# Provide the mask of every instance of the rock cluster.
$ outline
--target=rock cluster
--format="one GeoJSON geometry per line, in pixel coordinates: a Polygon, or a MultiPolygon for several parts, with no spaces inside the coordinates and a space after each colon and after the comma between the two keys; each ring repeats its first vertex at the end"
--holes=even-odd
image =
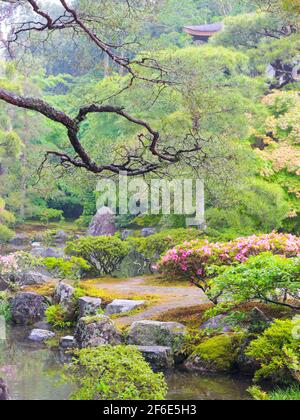
{"type": "Polygon", "coordinates": [[[95,315],[97,316],[81,318],[78,322],[74,335],[76,346],[80,348],[95,347],[102,345],[106,345],[111,344],[116,345],[121,343],[121,339],[120,335],[117,331],[114,324],[109,317],[102,315],[95,315]]]}
{"type": "Polygon", "coordinates": [[[45,315],[45,311],[48,305],[48,304],[45,298],[39,294],[27,292],[21,292],[16,295],[11,304],[12,310],[12,317],[14,322],[19,325],[31,325],[35,323],[44,319],[45,315]]]}

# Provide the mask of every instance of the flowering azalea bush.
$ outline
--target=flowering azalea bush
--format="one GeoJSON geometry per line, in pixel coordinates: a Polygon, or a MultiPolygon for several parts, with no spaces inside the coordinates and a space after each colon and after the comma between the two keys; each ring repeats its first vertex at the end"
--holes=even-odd
{"type": "Polygon", "coordinates": [[[269,234],[258,236],[254,235],[249,237],[241,238],[235,240],[227,243],[210,243],[207,241],[197,241],[187,242],[170,250],[163,256],[158,265],[158,269],[165,274],[172,275],[185,278],[202,289],[206,293],[212,288],[212,278],[221,271],[220,267],[243,263],[247,261],[252,256],[256,256],[262,253],[269,252],[275,255],[281,255],[288,258],[300,256],[300,238],[289,234],[280,234],[273,232],[269,234]]]}

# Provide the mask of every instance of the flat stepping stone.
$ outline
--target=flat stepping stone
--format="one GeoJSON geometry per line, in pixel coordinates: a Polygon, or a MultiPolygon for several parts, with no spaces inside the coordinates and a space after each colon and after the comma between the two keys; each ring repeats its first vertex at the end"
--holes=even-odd
{"type": "Polygon", "coordinates": [[[146,301],[130,300],[125,300],[115,299],[111,304],[107,305],[106,310],[106,314],[109,315],[124,313],[137,309],[145,305],[146,301]]]}
{"type": "Polygon", "coordinates": [[[52,332],[47,330],[35,329],[33,329],[29,337],[29,340],[36,342],[40,342],[41,343],[47,340],[55,337],[55,334],[52,332]]]}

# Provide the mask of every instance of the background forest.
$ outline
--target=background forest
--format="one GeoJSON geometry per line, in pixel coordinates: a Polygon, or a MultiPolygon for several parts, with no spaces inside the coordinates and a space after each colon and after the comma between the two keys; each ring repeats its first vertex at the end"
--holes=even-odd
{"type": "MultiPolygon", "coordinates": [[[[204,152],[207,158],[190,166],[182,162],[168,169],[172,176],[204,177],[206,186],[206,214],[208,235],[214,239],[232,239],[237,236],[281,230],[299,235],[300,155],[300,99],[297,69],[300,65],[300,44],[298,15],[288,11],[268,11],[261,2],[230,0],[217,1],[197,0],[174,0],[154,1],[136,12],[136,18],[126,15],[125,2],[106,0],[107,24],[111,39],[123,46],[124,53],[133,55],[148,54],[168,68],[168,77],[174,81],[174,86],[156,86],[137,80],[130,89],[126,89],[129,77],[86,39],[68,31],[55,31],[42,44],[40,34],[33,34],[22,45],[22,39],[8,47],[5,34],[10,30],[7,20],[16,21],[15,12],[10,10],[11,5],[1,5],[1,15],[6,17],[1,24],[2,56],[0,64],[0,86],[26,95],[44,98],[50,103],[70,114],[84,104],[109,99],[109,103],[125,106],[135,117],[146,118],[169,139],[179,144],[187,131],[196,128],[205,139],[204,152]],[[226,27],[205,45],[194,45],[192,37],[183,31],[183,26],[217,22],[223,21],[226,27]]],[[[11,240],[16,223],[36,220],[44,222],[70,219],[82,226],[87,226],[96,210],[95,192],[97,177],[81,169],[61,167],[53,156],[39,169],[47,150],[65,151],[71,149],[64,128],[33,112],[10,107],[1,102],[0,112],[0,241],[11,240]]],[[[101,116],[92,115],[83,123],[80,134],[87,150],[104,163],[113,156],[117,162],[125,144],[129,148],[134,144],[137,129],[115,115],[106,114],[101,116]]],[[[183,227],[185,219],[180,217],[140,217],[135,220],[140,226],[159,225],[163,228],[183,227]]],[[[94,13],[101,4],[87,0],[76,0],[77,6],[94,13]]],[[[132,222],[132,217],[118,219],[119,226],[125,227],[132,222]]],[[[59,5],[51,1],[48,7],[59,15],[59,5]]]]}

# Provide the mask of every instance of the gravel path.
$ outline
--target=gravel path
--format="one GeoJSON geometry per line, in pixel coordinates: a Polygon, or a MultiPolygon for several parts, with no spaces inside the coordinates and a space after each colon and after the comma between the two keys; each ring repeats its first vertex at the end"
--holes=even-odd
{"type": "Polygon", "coordinates": [[[126,326],[131,324],[136,321],[150,319],[158,315],[171,309],[186,307],[191,307],[197,305],[209,303],[209,301],[201,290],[195,287],[175,287],[153,286],[145,284],[145,280],[141,278],[136,278],[115,284],[111,284],[99,283],[94,286],[107,290],[120,290],[125,293],[133,293],[136,295],[159,295],[160,297],[159,302],[133,316],[126,316],[118,318],[117,319],[118,324],[126,326]]]}

